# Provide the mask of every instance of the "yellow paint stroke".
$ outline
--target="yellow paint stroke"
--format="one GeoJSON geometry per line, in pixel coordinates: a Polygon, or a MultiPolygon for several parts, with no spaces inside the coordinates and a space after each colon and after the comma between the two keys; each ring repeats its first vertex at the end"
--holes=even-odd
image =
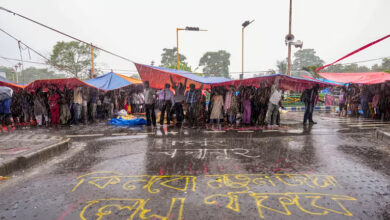
{"type": "MultiPolygon", "coordinates": [[[[279,184],[281,184],[292,187],[303,186],[315,188],[338,187],[337,181],[333,176],[327,175],[303,174],[275,174],[271,175],[265,174],[216,174],[214,175],[205,175],[204,177],[209,179],[207,182],[207,187],[211,189],[220,189],[224,187],[237,190],[237,192],[246,192],[251,191],[251,187],[262,186],[269,185],[267,186],[275,187],[279,184]]],[[[82,184],[87,183],[101,190],[105,189],[107,186],[112,185],[122,184],[122,189],[128,191],[137,189],[137,183],[141,184],[141,188],[152,194],[160,193],[161,189],[152,187],[157,184],[162,187],[168,188],[183,192],[189,189],[195,192],[196,188],[196,176],[190,175],[166,175],[162,176],[156,175],[124,175],[116,172],[104,171],[99,172],[94,172],[82,175],[77,178],[80,181],[73,187],[72,192],[76,191],[82,184]],[[184,180],[184,185],[177,186],[172,184],[173,181],[184,180]]]]}
{"type": "Polygon", "coordinates": [[[114,213],[109,208],[115,208],[120,211],[123,210],[127,210],[131,212],[131,213],[127,219],[155,219],[166,220],[171,219],[172,213],[174,209],[178,212],[177,216],[177,220],[183,220],[183,210],[184,206],[185,198],[171,198],[171,203],[168,211],[165,216],[162,216],[157,214],[153,214],[147,215],[153,210],[145,208],[150,200],[151,199],[143,199],[121,198],[110,198],[106,199],[101,199],[90,201],[88,201],[86,207],[85,205],[80,213],[80,219],[85,220],[88,218],[94,218],[93,216],[97,216],[97,220],[100,220],[114,213]],[[89,210],[93,212],[94,208],[92,207],[100,204],[101,202],[102,207],[94,207],[98,208],[96,213],[94,215],[88,214],[85,213],[89,210]],[[125,202],[130,204],[127,205],[117,204],[121,202],[125,202]],[[108,202],[113,204],[104,204],[108,202]],[[175,209],[176,206],[179,209],[175,209]]]}
{"type": "Polygon", "coordinates": [[[208,205],[213,204],[218,204],[218,198],[225,198],[230,199],[225,207],[236,212],[240,212],[238,196],[244,194],[251,196],[255,201],[256,206],[258,210],[259,217],[263,219],[265,218],[264,214],[264,210],[266,210],[280,214],[289,216],[293,213],[289,209],[289,207],[294,205],[301,211],[307,214],[312,215],[326,215],[332,213],[348,216],[353,216],[352,213],[347,210],[340,201],[343,200],[352,201],[356,201],[357,199],[349,196],[343,195],[339,195],[319,193],[296,193],[292,192],[282,193],[259,193],[229,192],[225,194],[216,194],[208,196],[204,199],[204,203],[208,205]],[[332,209],[318,205],[317,200],[328,197],[337,203],[339,207],[342,211],[332,209]],[[264,203],[267,199],[276,196],[282,208],[278,209],[265,205],[264,203]],[[300,204],[300,199],[309,199],[312,201],[310,203],[311,207],[316,208],[322,210],[322,212],[314,212],[306,209],[300,204]]]}

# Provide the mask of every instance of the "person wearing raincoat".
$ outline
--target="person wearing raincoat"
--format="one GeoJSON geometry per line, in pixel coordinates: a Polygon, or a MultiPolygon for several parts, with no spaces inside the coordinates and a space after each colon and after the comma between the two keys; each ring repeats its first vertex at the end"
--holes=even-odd
{"type": "Polygon", "coordinates": [[[51,124],[54,126],[58,126],[60,122],[60,108],[59,101],[61,97],[60,96],[56,90],[52,89],[51,88],[50,93],[48,100],[51,116],[51,124]]]}

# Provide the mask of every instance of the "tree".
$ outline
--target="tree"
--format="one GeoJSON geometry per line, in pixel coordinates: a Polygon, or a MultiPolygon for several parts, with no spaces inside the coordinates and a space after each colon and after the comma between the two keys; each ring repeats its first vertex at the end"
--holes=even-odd
{"type": "Polygon", "coordinates": [[[285,74],[287,70],[287,64],[285,60],[279,60],[281,61],[277,61],[276,65],[278,69],[278,73],[281,74],[285,74]]]}
{"type": "MultiPolygon", "coordinates": [[[[180,64],[179,69],[182,70],[190,72],[192,72],[192,70],[191,66],[190,66],[186,63],[181,63],[180,61],[180,64]]],[[[177,69],[177,64],[175,63],[174,65],[170,65],[165,68],[176,69],[177,69]]]]}
{"type": "Polygon", "coordinates": [[[138,73],[136,74],[132,74],[130,77],[137,79],[141,80],[139,79],[141,79],[139,74],[138,73]]]}
{"type": "Polygon", "coordinates": [[[228,78],[229,78],[230,53],[229,53],[224,50],[220,50],[216,52],[206,52],[202,57],[199,62],[199,66],[203,66],[203,73],[207,76],[222,76],[228,78]]]}
{"type": "MultiPolygon", "coordinates": [[[[177,68],[177,49],[178,48],[174,47],[171,49],[165,48],[164,47],[163,52],[161,55],[161,65],[159,66],[163,67],[175,69],[177,68]]],[[[183,55],[179,53],[180,63],[181,64],[186,65],[188,63],[184,62],[186,61],[186,57],[183,55]]],[[[180,66],[181,67],[183,65],[180,65],[180,66]]]]}
{"type": "Polygon", "coordinates": [[[20,75],[18,79],[22,79],[21,83],[22,83],[26,84],[39,79],[47,79],[64,78],[66,77],[65,74],[58,74],[53,71],[50,71],[46,68],[40,68],[30,67],[28,68],[23,70],[20,75]]]}
{"type": "Polygon", "coordinates": [[[371,70],[375,72],[382,72],[380,71],[386,72],[390,72],[390,58],[383,58],[382,60],[382,64],[380,65],[376,64],[372,66],[371,70]]]}
{"type": "Polygon", "coordinates": [[[352,63],[354,64],[349,64],[345,65],[341,64],[336,64],[328,67],[323,70],[320,71],[322,72],[327,72],[340,73],[357,72],[370,72],[371,70],[371,69],[365,66],[359,66],[358,64],[352,63]]]}
{"type": "Polygon", "coordinates": [[[310,66],[322,66],[324,63],[324,61],[320,59],[320,57],[316,55],[316,53],[314,49],[303,49],[294,53],[294,58],[295,58],[293,62],[292,69],[297,70],[302,70],[302,68],[310,66]]]}
{"type": "MultiPolygon", "coordinates": [[[[72,75],[78,78],[89,78],[89,69],[91,69],[91,57],[90,46],[76,41],[66,42],[61,41],[56,44],[53,48],[52,54],[50,55],[50,59],[47,63],[51,65],[56,68],[59,68],[72,75]]],[[[94,57],[96,60],[97,54],[97,50],[94,50],[94,57]]]]}

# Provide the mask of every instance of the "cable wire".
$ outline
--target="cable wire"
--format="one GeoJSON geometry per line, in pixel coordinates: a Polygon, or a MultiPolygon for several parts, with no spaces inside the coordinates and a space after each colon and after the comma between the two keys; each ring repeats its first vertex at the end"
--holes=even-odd
{"type": "Polygon", "coordinates": [[[93,43],[87,43],[87,42],[77,38],[65,33],[53,28],[39,22],[22,15],[12,11],[3,7],[0,7],[0,10],[3,10],[12,14],[20,17],[25,19],[42,26],[53,31],[68,37],[72,39],[83,43],[91,46],[97,49],[105,52],[112,55],[127,61],[134,63],[133,61],[125,57],[121,56],[97,46],[93,45],[91,44],[93,43]]]}

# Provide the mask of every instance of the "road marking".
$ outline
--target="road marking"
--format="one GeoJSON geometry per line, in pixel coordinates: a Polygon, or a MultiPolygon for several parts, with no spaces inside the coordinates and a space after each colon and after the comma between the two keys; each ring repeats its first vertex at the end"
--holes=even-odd
{"type": "Polygon", "coordinates": [[[204,133],[222,133],[227,131],[217,131],[211,130],[213,131],[204,131],[204,133]]]}
{"type": "Polygon", "coordinates": [[[67,135],[66,137],[70,138],[77,137],[93,137],[104,136],[104,134],[87,134],[81,135],[82,134],[78,135],[67,135]]]}
{"type": "Polygon", "coordinates": [[[279,130],[263,130],[263,132],[279,132],[279,130]]]}
{"type": "Polygon", "coordinates": [[[112,133],[112,136],[124,136],[128,135],[128,133],[112,133]]]}
{"type": "Polygon", "coordinates": [[[384,126],[390,126],[389,124],[363,124],[361,125],[347,125],[350,127],[369,127],[384,126]]]}
{"type": "Polygon", "coordinates": [[[251,130],[245,130],[241,131],[239,130],[236,132],[243,133],[252,133],[255,131],[251,130]]]}
{"type": "Polygon", "coordinates": [[[155,132],[148,132],[146,133],[136,133],[136,135],[144,135],[151,134],[155,134],[155,132]]]}

